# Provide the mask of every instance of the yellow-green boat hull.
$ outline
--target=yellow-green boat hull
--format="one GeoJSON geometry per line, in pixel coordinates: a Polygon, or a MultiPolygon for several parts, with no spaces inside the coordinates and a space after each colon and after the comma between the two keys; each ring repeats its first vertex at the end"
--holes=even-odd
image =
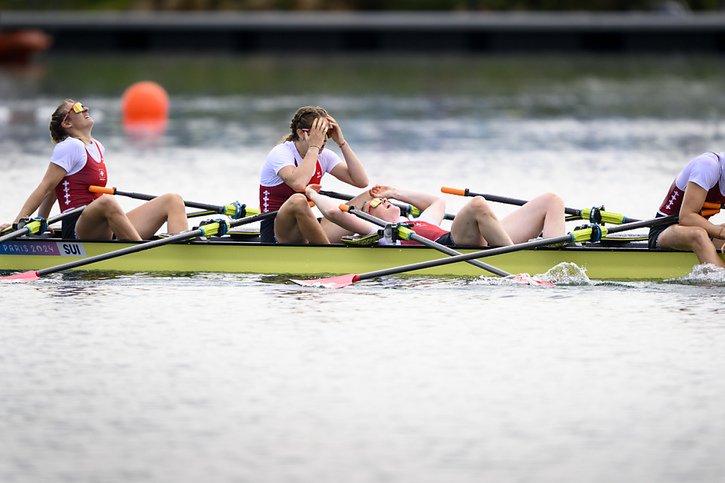
{"type": "MultiPolygon", "coordinates": [[[[92,270],[130,272],[212,272],[310,275],[362,273],[447,257],[438,251],[423,247],[374,247],[265,245],[252,242],[222,241],[196,241],[188,243],[171,244],[79,267],[78,270],[92,270]]],[[[691,252],[648,250],[641,244],[623,247],[592,246],[526,250],[483,258],[484,262],[511,273],[541,274],[562,262],[571,262],[583,268],[591,279],[621,280],[656,280],[686,276],[699,261],[691,252]]],[[[0,271],[37,270],[131,246],[132,243],[114,241],[102,242],[84,242],[53,239],[24,239],[0,244],[0,271]]],[[[477,276],[488,273],[467,263],[458,262],[411,272],[416,275],[449,276],[477,276]]],[[[465,253],[475,250],[461,249],[465,253]]]]}

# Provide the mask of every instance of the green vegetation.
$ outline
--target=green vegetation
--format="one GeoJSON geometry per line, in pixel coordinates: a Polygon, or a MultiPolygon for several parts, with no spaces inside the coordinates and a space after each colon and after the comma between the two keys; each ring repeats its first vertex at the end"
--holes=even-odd
{"type": "Polygon", "coordinates": [[[0,0],[0,9],[7,10],[145,10],[194,11],[235,10],[245,11],[256,10],[275,10],[378,11],[441,11],[462,10],[485,11],[623,11],[673,9],[700,11],[711,11],[725,8],[725,0],[590,0],[586,2],[579,0],[325,0],[0,0]]]}

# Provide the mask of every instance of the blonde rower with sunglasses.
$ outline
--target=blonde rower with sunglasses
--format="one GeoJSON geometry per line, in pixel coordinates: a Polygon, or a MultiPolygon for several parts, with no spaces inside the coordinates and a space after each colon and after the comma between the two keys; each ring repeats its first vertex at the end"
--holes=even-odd
{"type": "MultiPolygon", "coordinates": [[[[406,219],[401,218],[400,208],[390,202],[389,198],[414,205],[422,211],[421,215],[413,220],[411,229],[421,236],[449,246],[506,246],[527,241],[538,236],[551,237],[565,235],[564,203],[560,197],[551,193],[538,196],[500,220],[496,216],[487,201],[481,197],[474,197],[457,214],[449,231],[440,227],[445,215],[445,201],[437,196],[385,186],[376,185],[369,190],[370,199],[363,201],[357,208],[385,221],[393,223],[406,219]]],[[[307,197],[314,201],[325,217],[347,230],[362,235],[374,233],[381,228],[352,214],[339,210],[339,201],[319,194],[320,185],[309,185],[306,190],[307,197]]]]}
{"type": "MultiPolygon", "coordinates": [[[[39,216],[47,218],[54,203],[58,201],[61,212],[86,205],[82,213],[64,218],[62,228],[63,238],[71,238],[95,240],[117,238],[127,240],[139,240],[151,238],[165,222],[169,233],[177,233],[188,229],[184,203],[180,196],[173,194],[165,194],[145,203],[126,214],[113,196],[88,192],[90,185],[106,186],[108,173],[106,169],[105,150],[102,144],[91,136],[94,121],[87,107],[73,99],[66,99],[52,114],[49,126],[52,140],[55,145],[48,168],[42,180],[25,202],[15,220],[31,216],[37,211],[39,216]]],[[[0,225],[1,230],[10,225],[0,225]]]]}
{"type": "Polygon", "coordinates": [[[272,149],[265,160],[260,177],[259,196],[260,206],[263,213],[279,210],[275,218],[263,220],[261,224],[261,241],[266,243],[313,244],[326,244],[344,234],[337,226],[324,219],[318,221],[304,193],[307,184],[319,184],[323,176],[328,173],[341,181],[362,189],[368,185],[368,177],[362,163],[345,139],[339,123],[324,109],[318,106],[305,106],[297,110],[290,124],[290,132],[283,141],[272,149]],[[342,154],[343,159],[336,153],[326,148],[328,139],[337,144],[342,154]]]}

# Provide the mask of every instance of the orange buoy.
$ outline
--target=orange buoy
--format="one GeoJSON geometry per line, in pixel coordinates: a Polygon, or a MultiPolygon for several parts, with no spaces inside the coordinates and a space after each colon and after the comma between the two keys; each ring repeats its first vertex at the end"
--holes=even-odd
{"type": "Polygon", "coordinates": [[[127,88],[122,97],[122,111],[124,127],[133,132],[144,131],[159,134],[165,130],[168,118],[169,104],[169,98],[164,88],[155,82],[149,81],[140,81],[127,88]]]}

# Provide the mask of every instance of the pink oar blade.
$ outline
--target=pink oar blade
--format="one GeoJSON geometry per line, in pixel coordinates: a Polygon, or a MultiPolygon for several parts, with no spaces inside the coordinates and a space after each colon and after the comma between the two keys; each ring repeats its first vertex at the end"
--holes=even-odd
{"type": "Polygon", "coordinates": [[[328,288],[343,288],[351,285],[358,280],[357,275],[353,274],[347,274],[347,275],[318,279],[299,280],[293,279],[292,282],[302,286],[306,286],[328,288]]]}
{"type": "Polygon", "coordinates": [[[0,276],[0,280],[15,280],[28,281],[32,281],[36,280],[40,278],[38,271],[27,271],[25,272],[17,273],[9,276],[1,277],[0,276]]]}
{"type": "Polygon", "coordinates": [[[535,285],[547,287],[552,287],[557,286],[553,283],[539,280],[534,278],[528,274],[522,274],[518,274],[511,277],[511,280],[521,284],[530,285],[535,285]]]}

